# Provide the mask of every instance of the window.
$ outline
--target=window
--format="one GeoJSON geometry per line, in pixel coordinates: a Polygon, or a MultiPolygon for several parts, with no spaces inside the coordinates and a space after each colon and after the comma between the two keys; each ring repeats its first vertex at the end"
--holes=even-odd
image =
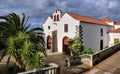
{"type": "Polygon", "coordinates": [[[103,36],[103,29],[101,29],[101,36],[103,36]]]}
{"type": "Polygon", "coordinates": [[[118,38],[114,38],[114,44],[115,44],[119,43],[119,39],[118,38]]]}
{"type": "Polygon", "coordinates": [[[57,9],[56,12],[57,14],[57,9]]]}
{"type": "Polygon", "coordinates": [[[54,21],[56,21],[56,15],[54,15],[54,21]]]}
{"type": "Polygon", "coordinates": [[[59,15],[57,15],[57,21],[59,21],[59,15]]]}
{"type": "Polygon", "coordinates": [[[68,24],[65,24],[64,27],[64,32],[68,32],[68,24]]]}
{"type": "Polygon", "coordinates": [[[50,26],[48,26],[48,29],[50,29],[50,26]]]}

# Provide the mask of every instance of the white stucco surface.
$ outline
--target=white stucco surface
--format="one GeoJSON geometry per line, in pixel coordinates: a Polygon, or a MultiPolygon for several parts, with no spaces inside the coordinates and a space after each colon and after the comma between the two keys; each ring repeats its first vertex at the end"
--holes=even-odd
{"type": "Polygon", "coordinates": [[[61,52],[62,54],[63,50],[63,38],[65,37],[72,38],[77,35],[76,32],[77,32],[76,27],[77,26],[81,25],[82,27],[83,40],[82,40],[84,44],[87,49],[90,48],[95,52],[99,52],[100,50],[100,41],[103,40],[103,48],[105,48],[112,45],[114,42],[114,38],[116,38],[120,39],[120,33],[110,33],[111,30],[115,29],[120,28],[120,25],[114,25],[114,23],[112,22],[106,22],[109,24],[115,27],[106,26],[98,24],[88,23],[82,22],[79,20],[77,20],[72,17],[67,13],[63,13],[65,14],[62,16],[61,16],[61,12],[58,12],[58,14],[56,11],[51,15],[55,16],[53,15],[58,15],[60,16],[59,18],[60,20],[58,21],[54,21],[54,19],[53,21],[54,17],[50,18],[52,17],[48,17],[43,25],[45,36],[45,42],[46,44],[44,45],[47,45],[47,37],[50,36],[51,36],[52,39],[52,31],[58,30],[57,31],[57,44],[58,52],[61,52]],[[64,32],[64,25],[67,24],[68,24],[68,32],[64,32]],[[103,29],[103,36],[101,36],[101,29],[103,29]],[[50,29],[48,29],[48,26],[50,26],[50,29]]]}
{"type": "Polygon", "coordinates": [[[119,39],[120,42],[120,33],[109,33],[110,37],[109,46],[115,45],[114,44],[114,39],[117,39],[115,38],[119,39]]]}
{"type": "Polygon", "coordinates": [[[68,38],[72,38],[77,35],[74,33],[76,32],[75,27],[77,25],[79,25],[79,21],[77,21],[71,17],[66,13],[65,13],[63,17],[61,19],[59,23],[57,28],[58,32],[58,44],[59,42],[58,47],[58,51],[61,52],[62,52],[62,50],[63,46],[62,48],[63,43],[63,39],[66,35],[68,38]],[[64,32],[64,24],[68,24],[68,32],[64,32]]]}
{"type": "Polygon", "coordinates": [[[100,40],[103,40],[103,48],[104,48],[108,47],[109,43],[108,44],[109,38],[108,33],[107,33],[109,29],[107,26],[98,25],[94,24],[86,23],[79,23],[82,25],[83,29],[83,42],[86,47],[86,48],[90,48],[93,49],[94,52],[96,52],[100,51],[100,40]],[[101,29],[103,29],[103,36],[101,36],[101,29]]]}

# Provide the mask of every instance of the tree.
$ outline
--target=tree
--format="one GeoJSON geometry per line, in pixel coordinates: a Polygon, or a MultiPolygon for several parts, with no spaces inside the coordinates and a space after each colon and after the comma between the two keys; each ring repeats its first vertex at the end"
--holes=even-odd
{"type": "Polygon", "coordinates": [[[83,49],[82,50],[83,45],[81,44],[79,40],[80,40],[80,37],[78,36],[76,36],[73,38],[68,39],[68,45],[69,45],[72,52],[74,56],[78,56],[83,49]]]}
{"type": "Polygon", "coordinates": [[[28,41],[25,41],[22,47],[22,50],[21,59],[25,66],[26,70],[31,70],[37,68],[43,67],[44,62],[43,57],[43,56],[40,52],[35,50],[35,48],[34,44],[27,40],[28,41]],[[32,64],[33,64],[33,65],[32,66],[32,64]]]}
{"type": "Polygon", "coordinates": [[[40,67],[43,62],[42,55],[41,56],[42,52],[45,56],[46,54],[46,52],[44,46],[44,40],[42,36],[37,36],[39,35],[35,32],[33,31],[39,31],[41,35],[42,33],[43,35],[43,29],[38,27],[37,28],[33,28],[29,30],[30,26],[31,25],[27,25],[27,22],[29,18],[28,16],[27,19],[24,13],[22,18],[20,18],[20,16],[14,13],[4,16],[0,16],[0,20],[1,19],[4,21],[0,21],[0,34],[1,34],[0,38],[0,42],[2,42],[2,45],[0,45],[0,48],[3,44],[5,46],[1,48],[4,49],[6,49],[8,55],[13,56],[18,64],[19,64],[21,68],[25,67],[27,69],[31,69],[37,67],[35,68],[40,67]],[[25,62],[25,57],[28,55],[34,56],[28,59],[26,57],[26,61],[25,62]],[[31,62],[34,64],[26,63],[29,62],[34,59],[35,60],[31,62]],[[25,54],[25,50],[31,52],[26,52],[25,54]],[[39,63],[36,63],[34,62],[39,61],[39,63]],[[40,62],[41,60],[41,64],[40,62]]]}
{"type": "Polygon", "coordinates": [[[42,67],[44,62],[43,59],[43,54],[40,52],[42,51],[36,50],[36,47],[34,43],[30,41],[29,37],[30,36],[23,32],[17,32],[19,33],[15,36],[12,36],[8,38],[7,47],[8,47],[7,50],[8,48],[7,53],[9,55],[13,57],[11,58],[14,58],[17,65],[21,68],[25,68],[27,70],[33,70],[31,69],[42,67]]]}
{"type": "Polygon", "coordinates": [[[8,55],[12,56],[12,57],[15,61],[13,62],[17,62],[16,63],[20,68],[24,68],[24,64],[22,63],[21,58],[20,56],[22,52],[22,48],[21,48],[23,45],[25,40],[26,41],[27,38],[28,40],[28,35],[23,32],[19,32],[16,36],[10,36],[7,41],[6,46],[7,44],[7,49],[6,47],[7,50],[6,51],[8,55]]]}
{"type": "Polygon", "coordinates": [[[29,34],[29,38],[30,40],[34,45],[36,50],[43,52],[46,57],[47,55],[47,54],[44,47],[45,41],[44,43],[44,38],[42,36],[38,36],[38,34],[34,32],[30,32],[29,34]]]}
{"type": "Polygon", "coordinates": [[[80,43],[79,39],[80,41],[80,37],[78,36],[76,36],[73,38],[68,39],[68,44],[74,56],[78,56],[84,54],[93,54],[93,53],[92,49],[88,48],[90,49],[85,49],[85,48],[82,43],[80,43]]]}
{"type": "Polygon", "coordinates": [[[27,24],[27,22],[29,18],[28,16],[27,18],[23,12],[22,17],[21,19],[20,16],[14,13],[10,14],[9,14],[5,16],[0,16],[0,19],[4,21],[0,21],[0,42],[2,42],[2,45],[1,43],[0,47],[3,47],[0,49],[5,49],[6,45],[3,43],[6,43],[2,41],[6,41],[8,37],[16,35],[19,31],[23,32],[30,33],[34,31],[40,31],[41,35],[43,30],[43,29],[38,27],[34,28],[33,28],[29,30],[30,26],[30,25],[27,24]],[[4,44],[4,48],[3,46],[4,44]]]}

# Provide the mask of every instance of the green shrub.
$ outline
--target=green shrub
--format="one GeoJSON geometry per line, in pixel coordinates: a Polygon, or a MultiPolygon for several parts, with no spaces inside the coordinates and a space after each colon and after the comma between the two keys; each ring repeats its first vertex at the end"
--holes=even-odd
{"type": "Polygon", "coordinates": [[[86,50],[84,46],[81,42],[80,44],[80,37],[78,36],[76,36],[73,38],[68,39],[68,44],[70,48],[72,53],[73,53],[73,56],[78,56],[84,54],[93,54],[93,52],[91,48],[87,49],[86,50]]]}
{"type": "Polygon", "coordinates": [[[91,48],[87,49],[85,49],[80,53],[83,54],[93,54],[93,52],[91,48]]]}

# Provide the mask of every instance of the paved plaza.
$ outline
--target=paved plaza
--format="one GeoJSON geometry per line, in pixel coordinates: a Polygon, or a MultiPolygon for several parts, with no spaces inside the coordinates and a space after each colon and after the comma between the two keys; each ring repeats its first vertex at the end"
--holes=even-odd
{"type": "MultiPolygon", "coordinates": [[[[87,71],[81,74],[120,74],[120,51],[117,52],[105,60],[95,66],[90,70],[87,71]]],[[[62,72],[63,71],[66,69],[65,64],[65,59],[66,57],[70,57],[70,56],[56,52],[52,53],[49,49],[48,51],[47,49],[48,57],[45,58],[46,63],[52,63],[50,62],[58,64],[61,68],[62,71],[61,72],[61,74],[65,74],[62,72]]]]}
{"type": "MultiPolygon", "coordinates": [[[[84,71],[85,72],[83,72],[79,74],[120,74],[120,51],[117,52],[105,60],[93,67],[92,69],[84,71]]],[[[75,72],[76,70],[77,72],[78,67],[80,71],[81,67],[78,66],[72,69],[71,67],[70,69],[68,67],[65,67],[65,59],[66,57],[70,57],[71,56],[67,55],[57,52],[52,52],[49,50],[47,50],[48,55],[49,56],[45,57],[45,63],[55,63],[59,65],[60,66],[61,74],[67,74],[63,71],[69,70],[68,69],[70,70],[71,69],[72,70],[74,70],[76,68],[75,72]]],[[[1,66],[0,70],[1,68],[0,72],[2,70],[3,72],[2,68],[3,70],[3,68],[1,65],[0,68],[1,66]]],[[[70,73],[68,74],[72,74],[74,73],[70,73]]],[[[82,68],[81,72],[83,70],[82,68]]],[[[7,72],[7,71],[3,71],[5,72],[7,72]]],[[[6,58],[5,56],[4,59],[6,58]]]]}

